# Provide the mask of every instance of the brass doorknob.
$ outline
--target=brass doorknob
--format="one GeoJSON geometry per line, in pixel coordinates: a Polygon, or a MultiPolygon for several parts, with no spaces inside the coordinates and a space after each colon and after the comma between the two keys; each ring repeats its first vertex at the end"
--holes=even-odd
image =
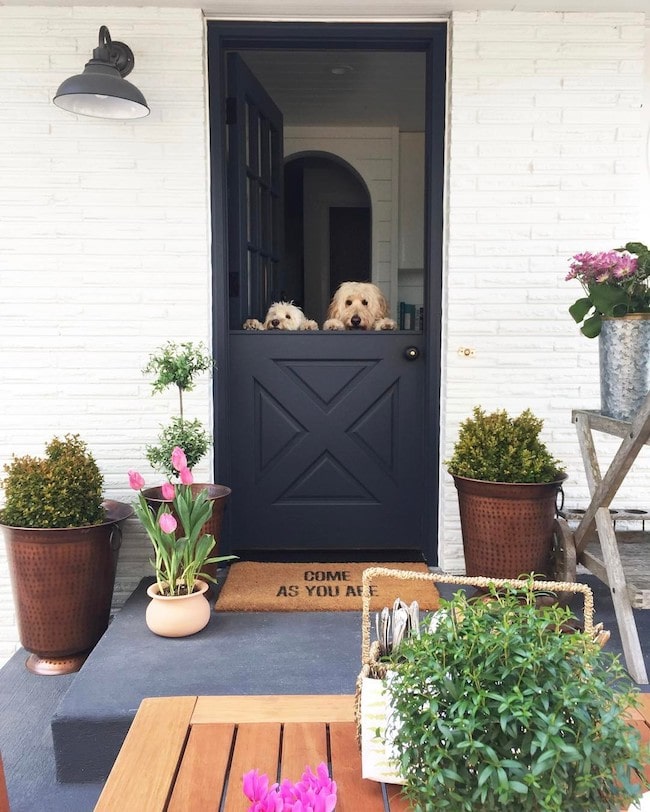
{"type": "Polygon", "coordinates": [[[417,347],[411,346],[405,349],[404,353],[404,357],[408,360],[412,361],[417,359],[420,355],[420,351],[417,347]]]}

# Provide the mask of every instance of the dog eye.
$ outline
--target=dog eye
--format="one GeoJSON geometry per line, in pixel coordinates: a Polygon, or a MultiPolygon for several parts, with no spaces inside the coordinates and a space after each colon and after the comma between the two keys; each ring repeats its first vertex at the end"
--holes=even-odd
{"type": "Polygon", "coordinates": [[[352,305],[352,301],[349,299],[347,299],[345,303],[347,307],[352,305]]]}
{"type": "Polygon", "coordinates": [[[290,320],[291,319],[291,315],[290,314],[286,314],[285,318],[290,320]]]}
{"type": "Polygon", "coordinates": [[[365,306],[369,305],[368,304],[367,300],[365,299],[362,300],[362,305],[365,306]]]}

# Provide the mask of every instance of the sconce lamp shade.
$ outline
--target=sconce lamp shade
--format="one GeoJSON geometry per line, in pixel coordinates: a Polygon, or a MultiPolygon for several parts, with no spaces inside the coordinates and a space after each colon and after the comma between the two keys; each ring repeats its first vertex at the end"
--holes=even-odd
{"type": "Polygon", "coordinates": [[[143,95],[138,88],[124,78],[133,69],[134,59],[131,49],[123,43],[112,41],[107,26],[101,26],[99,33],[99,46],[93,52],[93,57],[86,65],[83,73],[68,78],[59,87],[53,101],[60,108],[81,115],[114,119],[133,119],[147,116],[150,111],[143,95]]]}

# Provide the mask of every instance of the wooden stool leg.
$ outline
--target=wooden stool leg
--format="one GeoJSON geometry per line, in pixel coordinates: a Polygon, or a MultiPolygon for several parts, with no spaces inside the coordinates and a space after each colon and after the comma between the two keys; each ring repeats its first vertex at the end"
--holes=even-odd
{"type": "Polygon", "coordinates": [[[627,668],[630,674],[637,684],[648,684],[648,678],[638,633],[628,592],[625,576],[619,555],[618,546],[610,514],[606,508],[599,508],[596,513],[596,521],[613,604],[619,628],[627,668]]]}

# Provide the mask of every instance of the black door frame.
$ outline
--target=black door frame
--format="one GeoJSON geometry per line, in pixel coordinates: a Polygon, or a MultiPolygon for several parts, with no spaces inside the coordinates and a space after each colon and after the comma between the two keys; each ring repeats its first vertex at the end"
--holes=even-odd
{"type": "MultiPolygon", "coordinates": [[[[211,182],[213,344],[216,367],[213,381],[215,466],[215,481],[228,484],[230,472],[230,415],[227,386],[229,375],[229,306],[225,146],[226,142],[226,88],[225,53],[229,50],[272,49],[281,50],[348,49],[387,51],[419,51],[426,53],[425,156],[425,336],[425,421],[423,443],[427,451],[423,473],[425,498],[423,522],[424,554],[428,562],[437,563],[438,493],[439,481],[440,370],[441,364],[443,225],[444,158],[446,107],[446,65],[447,23],[322,23],[209,21],[207,25],[208,49],[211,182]]],[[[230,547],[230,533],[226,517],[223,542],[224,550],[230,547]]]]}

